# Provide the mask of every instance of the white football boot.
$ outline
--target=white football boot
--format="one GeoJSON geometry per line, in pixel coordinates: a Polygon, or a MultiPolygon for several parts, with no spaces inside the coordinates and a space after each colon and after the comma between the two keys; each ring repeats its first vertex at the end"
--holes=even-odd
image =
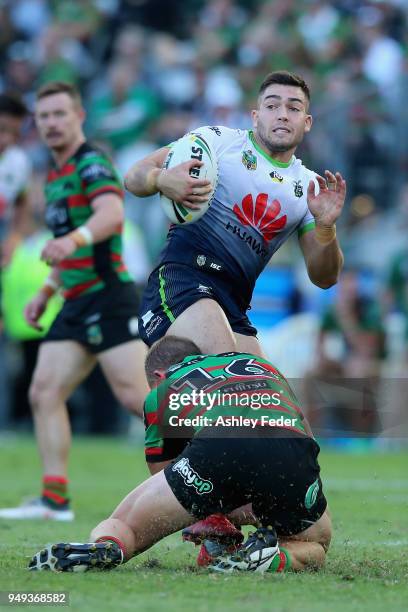
{"type": "Polygon", "coordinates": [[[64,521],[66,522],[73,521],[75,517],[74,513],[70,508],[60,509],[53,508],[43,501],[42,498],[36,498],[23,502],[20,506],[12,508],[6,508],[0,509],[0,519],[19,520],[45,520],[64,521]]]}
{"type": "Polygon", "coordinates": [[[254,533],[250,533],[248,539],[241,546],[236,553],[229,555],[224,555],[215,560],[208,568],[214,571],[224,573],[230,573],[236,571],[245,571],[263,573],[267,571],[275,558],[280,552],[276,532],[273,527],[262,527],[257,529],[254,533]]]}

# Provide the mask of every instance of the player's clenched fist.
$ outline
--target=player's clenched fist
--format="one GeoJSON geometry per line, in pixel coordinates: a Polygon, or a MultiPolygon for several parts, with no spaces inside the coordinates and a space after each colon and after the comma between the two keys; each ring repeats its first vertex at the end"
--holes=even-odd
{"type": "Polygon", "coordinates": [[[191,168],[203,166],[203,162],[196,160],[189,160],[178,165],[168,170],[162,170],[158,175],[156,181],[157,189],[169,198],[193,210],[198,210],[201,203],[205,203],[208,199],[208,195],[212,190],[212,186],[210,181],[193,178],[190,174],[191,168]]]}
{"type": "Polygon", "coordinates": [[[67,236],[60,238],[49,240],[46,244],[41,253],[41,259],[50,265],[54,265],[57,264],[73,253],[77,248],[75,241],[71,238],[67,236]]]}

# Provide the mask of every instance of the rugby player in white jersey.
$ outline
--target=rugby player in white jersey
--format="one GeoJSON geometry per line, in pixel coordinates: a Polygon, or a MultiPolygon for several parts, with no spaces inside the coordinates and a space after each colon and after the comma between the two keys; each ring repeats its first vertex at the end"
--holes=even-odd
{"type": "MultiPolygon", "coordinates": [[[[260,87],[256,109],[252,111],[253,130],[232,129],[220,126],[201,127],[193,131],[211,144],[217,156],[219,177],[213,201],[207,212],[196,223],[172,226],[157,266],[151,274],[143,297],[140,312],[139,333],[148,346],[166,334],[185,336],[196,343],[204,353],[221,353],[231,351],[244,351],[265,357],[256,336],[257,332],[246,315],[257,278],[275,252],[292,234],[297,233],[309,276],[313,283],[322,288],[328,288],[336,283],[343,264],[343,256],[336,237],[336,223],[345,202],[346,183],[340,173],[327,171],[324,178],[306,168],[294,154],[297,147],[312,127],[312,118],[309,112],[310,94],[307,84],[299,77],[287,72],[274,72],[266,76],[260,87]]],[[[125,187],[140,198],[159,192],[189,208],[198,208],[211,190],[210,182],[193,178],[189,171],[201,162],[189,161],[170,169],[163,169],[163,164],[170,149],[163,147],[134,165],[125,176],[125,187]]],[[[204,520],[185,535],[198,543],[204,520]]]]}
{"type": "Polygon", "coordinates": [[[15,248],[21,239],[24,231],[25,218],[27,210],[26,201],[26,194],[31,173],[31,166],[28,156],[19,145],[22,125],[28,110],[18,96],[4,93],[0,95],[0,224],[1,266],[8,264],[15,248]]]}
{"type": "MultiPolygon", "coordinates": [[[[346,185],[340,173],[326,171],[324,179],[308,169],[293,154],[313,124],[309,111],[310,94],[307,85],[301,78],[286,72],[273,72],[266,77],[260,87],[257,108],[252,111],[253,130],[242,130],[223,127],[201,127],[194,131],[212,144],[218,159],[219,179],[212,204],[201,219],[192,224],[172,226],[158,264],[151,274],[142,302],[139,329],[142,339],[149,345],[167,333],[188,337],[206,352],[216,353],[235,350],[263,355],[254,329],[246,315],[256,280],[274,253],[292,234],[297,232],[310,279],[318,287],[327,288],[336,283],[343,263],[343,258],[336,236],[335,224],[344,205],[346,185]]],[[[211,189],[208,181],[193,179],[188,171],[200,162],[188,161],[167,171],[162,167],[170,148],[163,147],[134,165],[127,174],[125,181],[126,188],[137,196],[147,196],[159,192],[189,208],[198,207],[211,189]]]]}

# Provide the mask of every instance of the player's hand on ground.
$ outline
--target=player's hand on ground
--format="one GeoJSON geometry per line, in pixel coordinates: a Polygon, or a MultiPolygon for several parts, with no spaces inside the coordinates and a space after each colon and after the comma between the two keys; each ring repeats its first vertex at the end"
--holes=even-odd
{"type": "Polygon", "coordinates": [[[345,202],[346,188],[346,182],[338,171],[334,174],[326,170],[325,177],[317,176],[316,179],[319,185],[320,192],[316,195],[316,187],[314,181],[310,181],[308,188],[307,197],[308,205],[311,212],[315,218],[316,224],[325,227],[332,226],[336,221],[340,215],[345,202]]]}
{"type": "Polygon", "coordinates": [[[196,160],[189,160],[178,165],[168,170],[164,169],[159,175],[157,179],[157,189],[170,199],[182,204],[187,208],[193,210],[198,210],[202,204],[206,202],[210,193],[212,192],[212,186],[210,181],[201,179],[197,179],[190,175],[190,170],[195,167],[203,166],[203,162],[196,160]]]}
{"type": "Polygon", "coordinates": [[[50,265],[55,265],[59,263],[67,257],[71,255],[77,248],[76,242],[67,236],[65,236],[60,238],[49,240],[46,244],[41,253],[41,259],[50,265]]]}
{"type": "Polygon", "coordinates": [[[38,331],[44,331],[41,325],[37,322],[44,312],[46,308],[48,300],[47,296],[44,292],[40,291],[24,308],[24,317],[27,323],[32,327],[38,331]]]}

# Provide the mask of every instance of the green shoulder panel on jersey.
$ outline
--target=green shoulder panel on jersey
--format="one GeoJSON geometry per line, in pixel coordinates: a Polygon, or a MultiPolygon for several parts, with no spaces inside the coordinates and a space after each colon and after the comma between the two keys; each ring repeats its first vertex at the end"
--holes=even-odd
{"type": "Polygon", "coordinates": [[[183,437],[182,432],[189,428],[196,434],[205,426],[214,426],[225,418],[238,417],[251,420],[251,426],[275,426],[291,430],[297,433],[306,434],[299,403],[288,382],[279,370],[266,360],[251,354],[237,353],[227,353],[218,355],[202,355],[186,357],[182,362],[169,368],[166,380],[150,392],[146,399],[145,408],[145,419],[146,433],[145,438],[146,456],[148,461],[159,461],[170,458],[162,454],[166,437],[183,437]],[[185,423],[186,418],[194,421],[185,423]]]}
{"type": "MultiPolygon", "coordinates": [[[[56,238],[60,237],[86,223],[94,213],[92,202],[96,197],[106,194],[115,194],[122,198],[123,192],[120,179],[109,158],[100,150],[85,141],[62,168],[55,168],[49,173],[45,190],[46,196],[46,222],[56,238]]],[[[102,289],[115,279],[126,283],[132,280],[122,259],[122,228],[114,227],[110,237],[102,242],[77,249],[74,254],[61,262],[60,273],[65,297],[69,299],[102,289]]]]}

